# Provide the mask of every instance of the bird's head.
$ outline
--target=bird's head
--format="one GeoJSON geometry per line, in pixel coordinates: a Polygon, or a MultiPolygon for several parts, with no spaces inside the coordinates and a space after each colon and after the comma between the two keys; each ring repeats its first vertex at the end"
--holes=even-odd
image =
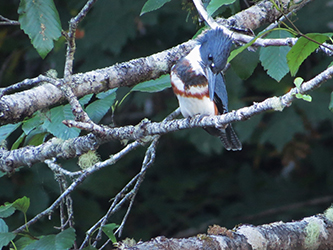
{"type": "Polygon", "coordinates": [[[200,54],[203,66],[205,67],[209,67],[212,72],[216,74],[222,71],[226,65],[228,57],[229,56],[232,43],[229,37],[223,33],[222,29],[216,28],[218,29],[213,29],[208,31],[204,36],[198,39],[200,46],[200,54]]]}
{"type": "Polygon", "coordinates": [[[226,66],[227,60],[229,56],[232,43],[230,38],[224,34],[222,29],[216,28],[218,29],[213,29],[208,31],[204,36],[198,39],[200,47],[199,48],[201,60],[201,65],[205,73],[205,75],[208,81],[209,95],[211,100],[214,100],[214,95],[216,83],[216,78],[217,74],[221,72],[224,68],[226,66]]]}

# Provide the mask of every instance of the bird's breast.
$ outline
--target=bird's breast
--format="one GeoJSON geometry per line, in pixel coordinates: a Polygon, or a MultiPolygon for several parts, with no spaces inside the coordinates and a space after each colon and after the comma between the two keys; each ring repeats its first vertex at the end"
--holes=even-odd
{"type": "MultiPolygon", "coordinates": [[[[192,79],[191,84],[184,83],[184,77],[182,79],[181,77],[174,68],[171,72],[171,82],[173,90],[177,97],[181,111],[182,115],[185,117],[191,117],[198,114],[203,115],[215,115],[219,113],[215,104],[209,97],[208,83],[206,78],[202,76],[196,79],[192,79]],[[192,83],[197,82],[197,85],[192,83]]],[[[191,78],[195,77],[193,74],[190,78],[188,75],[185,79],[189,80],[191,78]]]]}

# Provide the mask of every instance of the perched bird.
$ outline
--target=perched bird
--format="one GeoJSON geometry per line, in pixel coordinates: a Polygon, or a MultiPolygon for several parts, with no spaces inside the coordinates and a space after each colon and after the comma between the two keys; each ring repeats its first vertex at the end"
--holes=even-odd
{"type": "MultiPolygon", "coordinates": [[[[230,38],[223,33],[222,29],[217,28],[209,31],[203,36],[197,40],[197,43],[188,55],[181,59],[172,67],[170,76],[173,90],[178,100],[181,112],[184,117],[192,117],[196,115],[220,115],[228,112],[228,98],[224,78],[221,71],[225,68],[232,44],[230,38]]],[[[219,128],[211,127],[206,127],[205,130],[212,135],[219,137],[227,150],[237,151],[242,149],[242,145],[234,131],[231,124],[228,124],[224,127],[219,128]]]]}

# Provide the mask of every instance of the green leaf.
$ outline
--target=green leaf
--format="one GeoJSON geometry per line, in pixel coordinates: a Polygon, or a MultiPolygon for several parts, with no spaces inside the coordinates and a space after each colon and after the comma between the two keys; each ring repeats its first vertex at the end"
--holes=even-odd
{"type": "Polygon", "coordinates": [[[296,43],[287,54],[287,60],[290,71],[292,76],[295,76],[300,66],[307,57],[319,47],[320,43],[321,44],[330,38],[327,34],[313,33],[308,33],[310,34],[306,34],[306,36],[318,42],[319,44],[318,44],[304,37],[300,37],[296,43]]]}
{"type": "Polygon", "coordinates": [[[26,136],[27,135],[23,132],[20,136],[14,143],[11,148],[11,150],[16,149],[17,149],[22,142],[26,136]]]}
{"type": "MultiPolygon", "coordinates": [[[[76,128],[69,128],[61,122],[64,120],[73,120],[74,116],[72,113],[71,108],[69,104],[65,105],[61,105],[57,107],[51,109],[45,114],[38,116],[42,121],[42,126],[36,128],[42,135],[35,138],[36,142],[44,139],[45,135],[45,130],[57,137],[66,140],[70,138],[76,138],[80,133],[80,129],[76,128]]],[[[82,106],[89,102],[93,94],[89,94],[78,100],[82,106]]],[[[34,124],[39,125],[36,123],[27,125],[27,131],[32,128],[34,124]]]]}
{"type": "Polygon", "coordinates": [[[251,41],[244,45],[232,51],[231,52],[229,57],[228,58],[228,62],[230,62],[239,54],[249,47],[259,38],[263,36],[268,33],[270,33],[277,30],[286,30],[282,28],[275,28],[275,29],[264,31],[261,32],[251,40],[251,41]]]}
{"type": "Polygon", "coordinates": [[[217,10],[224,5],[228,5],[233,3],[237,0],[211,0],[208,5],[206,9],[207,9],[207,12],[210,17],[216,10],[217,10]]]}
{"type": "Polygon", "coordinates": [[[38,127],[40,128],[37,128],[30,133],[29,134],[25,139],[25,145],[30,145],[37,146],[43,143],[48,135],[49,135],[49,132],[45,132],[45,131],[42,127],[38,127]]]}
{"type": "Polygon", "coordinates": [[[13,204],[7,204],[0,206],[0,217],[2,218],[6,218],[10,216],[15,212],[15,208],[11,205],[13,204]]]}
{"type": "Polygon", "coordinates": [[[73,228],[69,228],[65,230],[56,235],[52,235],[42,236],[40,239],[33,242],[25,247],[24,250],[33,250],[37,249],[42,250],[62,250],[69,249],[73,246],[75,239],[75,231],[73,228]]]}
{"type": "Polygon", "coordinates": [[[149,12],[153,11],[160,8],[166,3],[172,1],[170,0],[148,0],[144,5],[141,11],[140,16],[141,16],[146,13],[149,12]]]}
{"type": "Polygon", "coordinates": [[[331,67],[332,65],[333,67],[333,60],[328,66],[327,68],[331,67]]]}
{"type": "MultiPolygon", "coordinates": [[[[269,47],[262,47],[260,50],[260,56],[259,58],[264,69],[267,70],[267,74],[271,77],[277,81],[279,81],[289,72],[289,68],[288,66],[286,57],[291,48],[287,46],[271,46],[269,47]]],[[[290,33],[284,30],[277,30],[267,35],[267,38],[282,38],[291,37],[290,33]]]]}
{"type": "Polygon", "coordinates": [[[51,109],[47,115],[45,117],[49,117],[44,120],[42,127],[55,136],[62,139],[66,140],[70,138],[74,138],[78,136],[80,132],[80,129],[76,128],[70,128],[66,126],[61,122],[66,119],[66,117],[73,120],[73,116],[70,109],[70,105],[61,106],[63,105],[56,107],[51,109]]]}
{"type": "MultiPolygon", "coordinates": [[[[310,95],[298,93],[294,96],[298,99],[302,99],[308,102],[311,102],[312,101],[312,97],[310,95]]],[[[300,89],[301,85],[303,82],[304,81],[303,78],[299,77],[297,77],[296,79],[295,77],[294,83],[297,89],[300,89]]]]}
{"type": "Polygon", "coordinates": [[[296,77],[298,78],[295,78],[294,83],[297,88],[300,89],[302,82],[303,84],[304,79],[300,77],[296,77]]]}
{"type": "Polygon", "coordinates": [[[12,203],[12,206],[16,209],[23,212],[24,213],[26,213],[30,205],[30,199],[25,196],[21,198],[16,200],[12,203]]]}
{"type": "Polygon", "coordinates": [[[99,93],[103,95],[96,95],[101,99],[95,101],[87,106],[86,111],[91,120],[96,123],[99,123],[100,121],[111,107],[113,104],[116,97],[116,90],[118,89],[112,89],[112,91],[107,91],[109,95],[104,95],[104,93],[99,93]]]}
{"type": "Polygon", "coordinates": [[[29,237],[23,237],[19,238],[16,242],[15,240],[15,244],[17,248],[17,249],[21,250],[23,249],[30,244],[35,241],[35,240],[29,237]]]}
{"type": "Polygon", "coordinates": [[[55,241],[56,240],[55,245],[56,243],[56,249],[68,249],[73,246],[74,242],[76,238],[75,229],[73,228],[69,228],[65,230],[56,235],[55,241]]]}
{"type": "Polygon", "coordinates": [[[297,93],[295,96],[297,99],[303,99],[304,101],[311,102],[312,101],[312,97],[310,95],[297,93]]]}
{"type": "Polygon", "coordinates": [[[251,52],[247,50],[245,50],[230,62],[231,65],[236,74],[242,79],[244,80],[251,76],[252,74],[259,62],[258,53],[251,52]]]}
{"type": "Polygon", "coordinates": [[[115,89],[109,89],[108,91],[102,92],[97,94],[96,97],[99,99],[103,99],[109,96],[114,93],[119,89],[117,88],[113,88],[115,89]]]}
{"type": "Polygon", "coordinates": [[[20,126],[22,122],[18,122],[20,123],[12,124],[8,124],[0,127],[0,142],[2,142],[4,140],[14,131],[20,126]]]}
{"type": "Polygon", "coordinates": [[[80,102],[81,106],[83,106],[88,103],[91,99],[93,95],[94,94],[88,94],[79,99],[79,104],[80,102]]]}
{"type": "Polygon", "coordinates": [[[18,10],[20,26],[23,31],[28,35],[33,45],[36,49],[40,56],[44,59],[47,54],[53,49],[54,44],[54,40],[58,40],[61,35],[61,27],[59,15],[54,4],[53,0],[21,0],[18,10]]]}
{"type": "Polygon", "coordinates": [[[0,219],[0,232],[3,233],[8,232],[8,227],[4,220],[2,219],[0,219]]]}
{"type": "Polygon", "coordinates": [[[131,89],[131,91],[137,91],[153,93],[154,92],[158,92],[170,87],[171,87],[170,77],[169,73],[168,75],[164,75],[155,80],[151,80],[138,84],[131,89]]]}
{"type": "Polygon", "coordinates": [[[27,120],[23,121],[22,129],[26,135],[24,143],[24,145],[32,145],[36,146],[39,145],[44,142],[47,135],[49,135],[49,134],[43,126],[44,121],[49,119],[46,114],[39,111],[38,110],[33,117],[27,120]]]}
{"type": "Polygon", "coordinates": [[[27,120],[23,121],[22,128],[22,129],[27,136],[30,132],[43,123],[43,118],[44,114],[43,114],[39,111],[37,111],[32,118],[31,118],[27,120]]]}
{"type": "Polygon", "coordinates": [[[7,246],[10,242],[11,241],[16,237],[16,234],[9,232],[5,233],[0,233],[0,248],[1,250],[3,246],[7,246]]]}
{"type": "Polygon", "coordinates": [[[102,227],[103,232],[106,234],[113,243],[117,242],[116,238],[113,231],[115,231],[113,230],[117,228],[120,226],[114,223],[109,223],[111,224],[107,224],[102,227]]]}
{"type": "Polygon", "coordinates": [[[4,220],[2,219],[0,219],[0,249],[2,249],[2,247],[7,246],[11,240],[13,240],[16,236],[16,234],[8,232],[8,227],[4,220]]]}

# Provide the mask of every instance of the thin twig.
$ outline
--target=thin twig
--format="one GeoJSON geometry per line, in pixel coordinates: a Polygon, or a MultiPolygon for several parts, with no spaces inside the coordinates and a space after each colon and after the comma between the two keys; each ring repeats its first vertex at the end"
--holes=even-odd
{"type": "Polygon", "coordinates": [[[49,160],[45,160],[45,162],[48,166],[53,172],[60,173],[67,176],[71,177],[73,179],[77,177],[83,173],[83,171],[81,170],[73,172],[67,170],[62,168],[60,165],[56,164],[55,163],[56,159],[54,158],[53,158],[49,160]]]}
{"type": "Polygon", "coordinates": [[[0,22],[0,25],[19,25],[21,24],[17,21],[8,19],[9,18],[3,17],[1,14],[0,16],[0,20],[3,20],[3,22],[0,22]]]}
{"type": "Polygon", "coordinates": [[[143,144],[138,142],[134,142],[130,144],[129,144],[123,149],[116,154],[115,154],[110,158],[106,161],[100,162],[87,169],[68,187],[53,203],[53,204],[46,209],[42,212],[37,215],[25,224],[13,231],[13,233],[19,233],[25,230],[25,228],[37,222],[41,218],[50,214],[58,207],[62,199],[66,197],[69,194],[90,175],[95,172],[107,166],[115,164],[118,160],[122,158],[131,151],[138,147],[139,146],[143,144]]]}
{"type": "MultiPolygon", "coordinates": [[[[122,200],[117,204],[118,199],[115,199],[108,212],[98,224],[100,224],[98,232],[95,240],[92,245],[92,246],[96,247],[97,243],[102,237],[102,228],[106,223],[108,218],[118,210],[122,205],[125,201],[130,200],[129,206],[118,229],[116,230],[115,235],[118,234],[119,238],[120,237],[124,226],[133,204],[135,197],[144,178],[146,172],[153,162],[155,158],[155,154],[156,146],[160,136],[155,136],[151,144],[148,148],[145,155],[142,166],[141,170],[136,176],[136,181],[135,185],[132,190],[128,192],[122,200]]],[[[128,183],[125,188],[123,188],[121,192],[117,194],[117,197],[123,197],[125,193],[129,187],[128,183]]],[[[131,180],[131,184],[133,183],[131,180]]]]}
{"type": "Polygon", "coordinates": [[[147,169],[151,166],[155,159],[156,155],[156,147],[160,136],[156,136],[152,143],[151,144],[148,148],[142,165],[141,174],[138,179],[132,191],[132,195],[129,206],[125,215],[119,227],[114,234],[118,234],[119,237],[121,237],[122,231],[123,229],[128,216],[131,209],[137,193],[142,182],[143,182],[147,169]]]}
{"type": "MultiPolygon", "coordinates": [[[[63,231],[68,224],[70,226],[68,227],[73,227],[74,223],[73,218],[74,220],[73,211],[73,203],[71,198],[69,194],[63,199],[61,200],[60,205],[60,218],[61,224],[60,229],[63,231]],[[64,212],[64,205],[66,205],[67,215],[67,221],[64,212]]],[[[63,193],[68,187],[68,186],[65,175],[63,169],[59,165],[55,163],[55,158],[51,160],[46,160],[45,162],[54,173],[56,181],[60,184],[59,185],[60,193],[63,193]]]]}
{"type": "MultiPolygon", "coordinates": [[[[155,136],[151,144],[148,148],[145,155],[142,166],[141,171],[130,180],[115,197],[110,207],[105,215],[97,222],[86,232],[86,236],[84,240],[81,245],[80,249],[84,248],[91,238],[93,233],[99,228],[99,230],[95,240],[92,246],[97,246],[97,241],[100,240],[102,233],[102,228],[106,223],[108,218],[113,214],[119,210],[125,202],[129,199],[131,200],[130,205],[122,222],[122,225],[124,225],[131,208],[136,194],[143,179],[145,173],[148,168],[153,162],[155,158],[155,152],[157,143],[160,136],[155,136]],[[134,183],[135,181],[136,183],[133,189],[125,195],[127,191],[134,183]]],[[[163,120],[164,122],[172,120],[180,114],[180,109],[178,108],[163,120]]],[[[118,229],[115,234],[120,231],[118,227],[118,229]]],[[[102,246],[106,245],[107,241],[104,245],[102,246]]]]}
{"type": "Polygon", "coordinates": [[[76,48],[75,37],[77,26],[81,22],[88,12],[92,7],[92,5],[98,0],[89,0],[84,6],[78,14],[70,20],[69,25],[69,30],[65,37],[67,40],[67,47],[65,64],[64,69],[64,79],[63,83],[60,87],[69,102],[73,113],[77,121],[92,122],[88,115],[82,108],[77,98],[73,92],[71,87],[72,81],[74,57],[75,52],[76,48]]]}

